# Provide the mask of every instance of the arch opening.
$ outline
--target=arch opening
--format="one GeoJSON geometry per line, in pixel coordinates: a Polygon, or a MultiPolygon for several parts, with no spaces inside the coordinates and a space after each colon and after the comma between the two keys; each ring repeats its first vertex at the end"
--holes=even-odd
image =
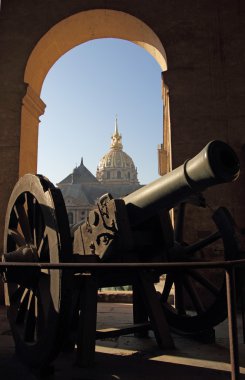
{"type": "Polygon", "coordinates": [[[45,107],[44,103],[40,98],[40,94],[44,80],[49,70],[59,58],[74,47],[91,40],[106,38],[113,38],[125,40],[132,42],[144,48],[147,52],[151,54],[158,63],[162,71],[167,70],[167,62],[164,48],[158,36],[142,21],[126,13],[119,11],[100,9],[81,12],[71,16],[59,22],[46,33],[39,41],[29,57],[26,67],[24,77],[24,81],[27,85],[27,91],[23,100],[21,122],[20,154],[19,171],[20,176],[28,172],[36,173],[37,167],[38,133],[39,117],[44,113],[45,107]]]}
{"type": "Polygon", "coordinates": [[[107,38],[116,38],[130,41],[142,47],[152,55],[159,64],[162,71],[167,71],[167,63],[165,50],[160,40],[154,32],[143,22],[135,17],[120,11],[97,9],[99,10],[84,11],[69,17],[60,22],[53,27],[42,37],[33,50],[28,60],[24,76],[24,81],[29,84],[36,93],[40,94],[42,84],[48,71],[61,56],[74,47],[81,44],[94,39],[107,38]]]}

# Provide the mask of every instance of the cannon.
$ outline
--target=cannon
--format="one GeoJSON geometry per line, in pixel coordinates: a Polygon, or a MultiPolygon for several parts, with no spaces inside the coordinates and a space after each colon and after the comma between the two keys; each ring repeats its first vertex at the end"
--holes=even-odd
{"type": "MultiPolygon", "coordinates": [[[[158,342],[162,347],[165,340],[169,346],[173,343],[165,325],[161,329],[161,323],[185,333],[194,333],[209,329],[222,321],[226,316],[226,294],[223,270],[212,277],[210,270],[195,270],[187,267],[164,271],[160,268],[142,271],[126,269],[128,263],[152,263],[202,261],[216,260],[221,258],[225,260],[236,259],[239,249],[235,234],[234,223],[228,210],[223,207],[211,211],[212,215],[210,222],[214,225],[214,231],[196,242],[189,244],[184,239],[183,232],[185,203],[190,201],[205,207],[205,200],[199,193],[209,187],[234,180],[239,176],[239,162],[232,148],[220,141],[211,141],[199,154],[171,172],[121,199],[115,199],[108,193],[100,198],[95,208],[91,210],[85,223],[73,227],[71,232],[61,191],[43,176],[27,174],[18,181],[12,192],[7,209],[5,227],[3,260],[7,262],[56,263],[123,263],[125,268],[93,272],[76,269],[71,270],[65,269],[61,270],[33,268],[10,268],[5,271],[5,299],[9,320],[16,346],[16,350],[26,363],[34,367],[42,366],[54,358],[67,340],[69,327],[76,325],[83,332],[88,329],[95,340],[96,334],[95,327],[87,328],[88,318],[96,323],[96,316],[90,314],[96,312],[97,288],[121,285],[133,285],[134,301],[135,322],[151,322],[158,342]],[[177,219],[174,228],[169,211],[174,207],[178,207],[177,219]],[[161,293],[155,291],[154,285],[160,278],[163,285],[161,293]],[[175,290],[174,305],[170,300],[170,291],[175,290]],[[77,291],[80,295],[80,305],[74,297],[77,291]],[[85,326],[81,326],[78,318],[85,320],[85,326]],[[83,313],[87,315],[87,319],[82,317],[83,313]]],[[[79,349],[83,352],[92,348],[80,346],[87,340],[83,337],[77,342],[79,349]]]]}

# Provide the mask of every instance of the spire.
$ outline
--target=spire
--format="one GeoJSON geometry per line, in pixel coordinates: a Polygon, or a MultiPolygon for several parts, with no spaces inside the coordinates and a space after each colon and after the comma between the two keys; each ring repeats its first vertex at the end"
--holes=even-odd
{"type": "Polygon", "coordinates": [[[81,164],[79,165],[83,166],[83,156],[81,159],[81,164]]]}
{"type": "Polygon", "coordinates": [[[118,119],[116,114],[115,123],[115,129],[113,134],[111,138],[111,148],[118,150],[122,150],[123,147],[121,141],[122,137],[119,132],[118,127],[118,119]]]}
{"type": "Polygon", "coordinates": [[[114,134],[118,134],[116,135],[120,134],[118,132],[118,116],[116,113],[115,120],[115,129],[114,134]]]}

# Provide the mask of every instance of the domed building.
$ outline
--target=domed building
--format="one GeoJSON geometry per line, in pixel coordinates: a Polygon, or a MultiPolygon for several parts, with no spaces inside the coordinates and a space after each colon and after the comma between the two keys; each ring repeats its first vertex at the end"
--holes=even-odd
{"type": "Polygon", "coordinates": [[[118,123],[116,117],[115,126],[115,130],[111,138],[111,148],[108,153],[103,156],[99,163],[96,174],[96,178],[103,184],[114,185],[134,185],[138,186],[139,182],[137,176],[137,170],[131,157],[123,151],[122,137],[118,130],[118,123]]]}
{"type": "Polygon", "coordinates": [[[122,137],[118,130],[118,123],[116,117],[114,133],[111,138],[111,143],[110,150],[103,156],[99,162],[95,176],[86,168],[82,158],[80,165],[72,170],[74,171],[56,185],[61,189],[63,195],[67,210],[70,225],[75,224],[81,221],[85,221],[89,211],[93,208],[100,197],[106,193],[111,193],[114,198],[120,198],[136,190],[141,187],[138,180],[137,170],[131,157],[123,151],[122,137]]]}

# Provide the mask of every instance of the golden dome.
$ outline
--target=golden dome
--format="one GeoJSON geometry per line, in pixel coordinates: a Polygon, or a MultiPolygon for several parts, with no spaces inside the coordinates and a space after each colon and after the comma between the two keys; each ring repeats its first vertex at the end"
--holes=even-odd
{"type": "Polygon", "coordinates": [[[96,177],[100,182],[105,183],[121,183],[126,184],[139,183],[137,176],[137,170],[131,157],[123,151],[123,146],[121,141],[122,137],[118,130],[118,123],[116,117],[115,125],[115,129],[113,134],[111,138],[111,146],[109,152],[104,155],[99,162],[97,169],[96,177]]]}

